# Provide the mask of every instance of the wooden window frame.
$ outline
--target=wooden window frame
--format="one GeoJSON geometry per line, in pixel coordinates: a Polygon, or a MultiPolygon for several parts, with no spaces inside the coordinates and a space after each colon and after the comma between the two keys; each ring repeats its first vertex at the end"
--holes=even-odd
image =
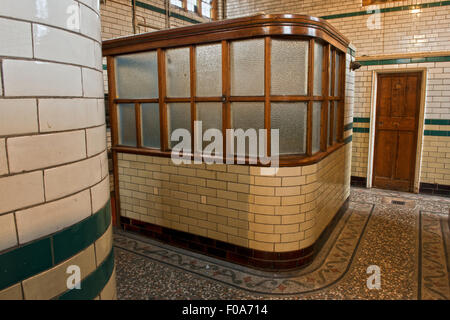
{"type": "MultiPolygon", "coordinates": [[[[230,43],[239,39],[258,38],[254,36],[242,36],[230,39],[212,39],[208,37],[203,41],[192,41],[190,45],[173,46],[175,45],[157,46],[143,51],[149,51],[156,50],[158,58],[158,76],[159,94],[157,99],[120,99],[117,95],[114,56],[121,54],[107,55],[107,61],[109,88],[109,104],[112,123],[112,136],[113,152],[119,152],[170,157],[169,138],[167,118],[167,104],[179,102],[190,103],[191,109],[191,133],[194,132],[194,122],[196,118],[196,102],[215,102],[222,103],[222,134],[231,127],[231,102],[249,102],[258,101],[264,103],[264,129],[270,129],[270,122],[271,102],[296,102],[301,101],[307,103],[307,141],[305,154],[280,155],[280,166],[297,166],[315,163],[341,147],[344,143],[343,135],[344,121],[346,64],[344,46],[337,42],[333,42],[323,37],[313,37],[307,34],[296,34],[287,36],[277,34],[273,35],[258,36],[264,39],[265,70],[264,95],[260,96],[231,96],[230,69],[230,43]],[[280,38],[284,38],[309,41],[308,70],[308,86],[306,95],[294,95],[278,96],[270,94],[271,54],[271,40],[280,38]],[[196,82],[195,49],[197,45],[222,43],[222,96],[212,97],[196,97],[196,82]],[[180,47],[190,47],[190,96],[179,98],[167,97],[166,86],[166,80],[165,51],[180,47]],[[160,149],[147,148],[142,146],[141,109],[141,103],[158,103],[160,118],[160,149]],[[123,103],[135,103],[136,117],[137,143],[134,147],[119,145],[118,130],[117,105],[123,103]],[[313,96],[314,72],[314,41],[320,41],[324,46],[322,77],[322,96],[313,96]],[[314,101],[322,101],[320,150],[312,155],[312,110],[314,101]],[[334,63],[336,53],[341,55],[339,70],[340,89],[338,95],[334,95],[335,72],[334,63]],[[333,144],[333,130],[334,120],[330,122],[330,132],[327,132],[327,122],[329,116],[333,120],[334,114],[333,110],[336,100],[338,103],[339,109],[336,134],[336,140],[333,144]],[[333,91],[329,96],[329,68],[331,68],[332,79],[331,84],[333,91]],[[331,62],[328,57],[330,49],[332,53],[331,62]],[[328,115],[328,106],[331,102],[330,113],[328,115]]],[[[270,130],[268,130],[267,149],[270,155],[270,130]]],[[[246,164],[250,164],[250,159],[246,158],[246,164]]],[[[224,150],[226,144],[224,138],[224,150]]],[[[255,165],[263,165],[259,163],[255,165]]]]}
{"type": "Polygon", "coordinates": [[[202,10],[202,0],[196,0],[196,5],[197,11],[193,10],[195,11],[188,10],[187,3],[188,0],[181,0],[182,4],[182,6],[180,7],[174,4],[170,3],[170,5],[174,7],[179,9],[183,9],[185,11],[194,13],[200,16],[200,17],[204,17],[213,20],[217,20],[217,11],[218,5],[217,0],[213,0],[211,3],[211,10],[210,17],[206,16],[203,15],[202,10]]]}

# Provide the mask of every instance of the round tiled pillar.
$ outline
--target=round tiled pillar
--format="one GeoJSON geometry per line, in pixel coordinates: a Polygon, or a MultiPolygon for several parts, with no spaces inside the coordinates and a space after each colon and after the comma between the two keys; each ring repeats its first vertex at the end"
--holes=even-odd
{"type": "Polygon", "coordinates": [[[108,166],[106,148],[99,8],[98,0],[2,0],[0,4],[0,272],[0,299],[114,299],[116,295],[114,260],[112,250],[112,231],[110,213],[108,166]]]}

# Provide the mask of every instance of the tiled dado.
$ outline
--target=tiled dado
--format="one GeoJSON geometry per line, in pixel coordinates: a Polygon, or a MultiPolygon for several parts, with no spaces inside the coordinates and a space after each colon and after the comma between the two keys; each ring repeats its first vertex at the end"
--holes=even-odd
{"type": "Polygon", "coordinates": [[[151,238],[182,248],[187,249],[217,258],[239,264],[263,270],[274,271],[282,271],[304,267],[312,262],[314,258],[320,250],[342,215],[348,209],[348,199],[347,199],[324,230],[316,241],[308,247],[294,251],[282,252],[270,252],[244,247],[226,242],[185,232],[163,227],[129,218],[121,217],[121,224],[125,230],[139,233],[151,238]]]}
{"type": "Polygon", "coordinates": [[[348,197],[350,180],[350,160],[351,144],[346,144],[318,163],[310,166],[282,168],[274,175],[264,175],[259,167],[252,167],[244,165],[186,165],[176,166],[167,158],[118,153],[118,173],[121,216],[135,222],[127,224],[132,227],[137,227],[137,221],[165,228],[219,241],[236,246],[268,253],[268,255],[286,252],[295,252],[310,247],[314,244],[348,197]]]}
{"type": "Polygon", "coordinates": [[[109,280],[111,275],[114,264],[112,250],[112,231],[110,207],[111,202],[107,201],[106,205],[95,214],[72,226],[59,232],[25,245],[0,253],[0,299],[25,299],[78,298],[82,299],[87,298],[92,299],[98,296],[109,280]],[[82,271],[82,285],[81,290],[75,290],[67,291],[66,282],[67,277],[66,270],[68,265],[78,265],[82,271]],[[22,294],[22,285],[24,297],[22,294]]]}

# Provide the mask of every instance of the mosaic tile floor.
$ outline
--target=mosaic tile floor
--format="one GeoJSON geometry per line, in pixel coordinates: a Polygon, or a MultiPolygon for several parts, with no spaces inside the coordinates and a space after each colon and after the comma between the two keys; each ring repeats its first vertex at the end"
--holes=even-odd
{"type": "Polygon", "coordinates": [[[450,300],[450,239],[447,219],[450,211],[450,199],[373,189],[352,188],[349,208],[340,220],[329,238],[312,264],[299,271],[284,273],[268,273],[247,268],[166,245],[132,233],[117,230],[114,237],[118,298],[123,299],[439,299],[450,300]],[[380,289],[368,289],[367,282],[372,273],[368,274],[366,269],[373,265],[380,267],[380,289]]]}

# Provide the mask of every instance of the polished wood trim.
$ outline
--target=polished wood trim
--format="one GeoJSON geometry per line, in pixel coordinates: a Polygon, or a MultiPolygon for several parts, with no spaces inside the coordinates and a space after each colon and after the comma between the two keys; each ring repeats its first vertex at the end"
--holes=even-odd
{"type": "Polygon", "coordinates": [[[340,96],[339,104],[339,108],[338,131],[338,142],[342,142],[344,139],[344,122],[345,116],[346,94],[345,96],[346,88],[346,54],[341,54],[340,63],[341,61],[340,70],[340,80],[339,78],[340,87],[339,98],[340,96]]]}
{"type": "Polygon", "coordinates": [[[381,55],[376,55],[357,57],[356,62],[362,61],[383,60],[398,59],[418,58],[433,57],[450,56],[450,51],[437,51],[433,52],[426,52],[404,53],[389,54],[381,55]]]}
{"type": "MultiPolygon", "coordinates": [[[[318,152],[311,156],[303,154],[285,155],[280,155],[279,162],[280,167],[285,167],[304,166],[317,163],[334,152],[345,146],[345,143],[337,143],[329,147],[327,151],[318,152]]],[[[157,149],[145,148],[146,147],[140,148],[119,145],[112,148],[119,153],[126,153],[142,155],[155,156],[170,158],[171,156],[171,151],[162,151],[157,149]]],[[[237,163],[238,158],[235,155],[233,163],[239,165],[259,166],[266,167],[270,165],[260,163],[257,159],[251,159],[247,157],[245,159],[245,163],[237,163]]],[[[194,158],[193,154],[187,154],[187,157],[190,157],[193,162],[194,158]]],[[[211,159],[210,157],[202,156],[202,160],[211,159]]],[[[225,159],[222,160],[225,164],[225,159]]]]}
{"type": "Polygon", "coordinates": [[[165,103],[190,103],[192,99],[190,98],[192,97],[166,97],[163,99],[165,103]]]}
{"type": "Polygon", "coordinates": [[[222,103],[223,101],[222,108],[222,134],[224,143],[223,144],[223,155],[226,155],[226,130],[230,128],[231,124],[230,115],[230,104],[229,100],[230,94],[230,67],[229,69],[230,63],[230,52],[229,43],[225,39],[222,43],[222,103]]]}
{"type": "Polygon", "coordinates": [[[324,46],[323,72],[322,77],[322,89],[323,95],[325,99],[322,104],[321,117],[321,151],[324,152],[328,149],[328,114],[329,94],[329,86],[330,72],[331,62],[329,58],[330,56],[330,52],[331,48],[330,43],[324,46]]]}
{"type": "Polygon", "coordinates": [[[108,40],[103,42],[103,55],[107,56],[134,52],[145,51],[150,49],[192,45],[202,43],[218,42],[224,40],[241,39],[250,37],[265,36],[304,36],[320,38],[336,47],[343,52],[345,52],[350,41],[325,20],[318,18],[304,15],[286,14],[273,14],[271,15],[259,15],[234,19],[231,19],[164,30],[108,40]]]}

